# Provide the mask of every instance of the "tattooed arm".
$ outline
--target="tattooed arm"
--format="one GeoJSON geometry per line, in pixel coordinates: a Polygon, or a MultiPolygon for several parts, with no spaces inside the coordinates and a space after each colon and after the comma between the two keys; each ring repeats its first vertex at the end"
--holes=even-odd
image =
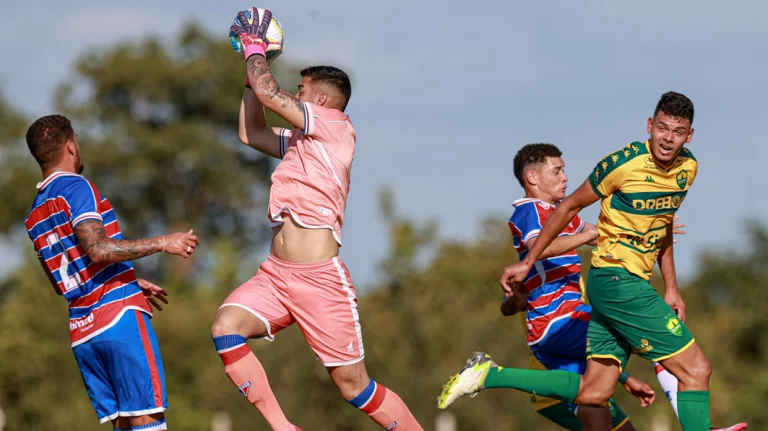
{"type": "Polygon", "coordinates": [[[134,240],[120,240],[112,239],[107,236],[103,221],[95,219],[88,219],[77,224],[74,230],[75,235],[91,260],[97,263],[114,263],[134,260],[163,251],[182,256],[186,258],[192,254],[198,242],[197,237],[190,232],[186,233],[175,233],[146,239],[134,240]]]}
{"type": "Polygon", "coordinates": [[[247,72],[253,91],[260,102],[265,106],[283,118],[294,126],[303,130],[305,126],[305,112],[303,103],[296,96],[292,95],[280,88],[271,71],[265,57],[261,55],[251,55],[247,60],[247,72]]]}

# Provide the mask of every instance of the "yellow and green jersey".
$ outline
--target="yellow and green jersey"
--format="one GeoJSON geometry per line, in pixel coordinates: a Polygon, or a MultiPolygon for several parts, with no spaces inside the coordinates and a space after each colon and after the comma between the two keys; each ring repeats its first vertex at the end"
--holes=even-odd
{"type": "Polygon", "coordinates": [[[697,174],[697,161],[687,148],[683,148],[674,162],[668,168],[656,163],[650,150],[650,143],[634,142],[607,156],[597,164],[589,179],[592,188],[602,198],[600,215],[598,221],[599,240],[592,256],[592,267],[621,267],[645,279],[650,279],[659,252],[675,213],[683,201],[697,174]]]}

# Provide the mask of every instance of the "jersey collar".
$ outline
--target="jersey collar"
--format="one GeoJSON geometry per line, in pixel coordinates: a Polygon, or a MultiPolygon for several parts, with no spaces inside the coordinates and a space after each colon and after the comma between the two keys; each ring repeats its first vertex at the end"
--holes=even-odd
{"type": "Polygon", "coordinates": [[[51,174],[47,177],[41,182],[36,184],[37,190],[41,190],[48,186],[52,182],[56,179],[60,177],[69,176],[82,177],[81,175],[69,172],[57,171],[51,174]]]}
{"type": "Polygon", "coordinates": [[[536,198],[523,198],[521,199],[515,200],[512,205],[515,207],[530,202],[534,202],[541,203],[542,205],[551,206],[555,206],[555,207],[561,202],[556,202],[554,205],[543,201],[543,200],[536,198]]]}
{"type": "MultiPolygon", "coordinates": [[[[679,166],[676,162],[681,157],[679,153],[674,162],[670,166],[666,166],[656,161],[651,148],[650,144],[650,140],[646,140],[645,145],[651,160],[653,161],[657,168],[665,172],[669,172],[676,167],[679,166]]],[[[681,151],[682,153],[682,148],[681,151]]]]}

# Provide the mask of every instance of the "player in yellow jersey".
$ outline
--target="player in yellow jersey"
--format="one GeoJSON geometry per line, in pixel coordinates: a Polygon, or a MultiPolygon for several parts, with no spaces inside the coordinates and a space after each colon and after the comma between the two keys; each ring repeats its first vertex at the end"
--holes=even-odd
{"type": "MultiPolygon", "coordinates": [[[[711,366],[684,323],[685,306],[677,286],[673,255],[672,220],[696,177],[698,166],[692,154],[684,145],[692,140],[694,109],[692,102],[681,93],[669,92],[663,94],[646,126],[650,137],[646,142],[633,142],[599,162],[587,181],[561,203],[543,226],[536,242],[525,259],[505,269],[501,279],[502,287],[508,296],[523,295],[522,283],[541,254],[582,209],[602,198],[598,228],[599,236],[587,282],[587,294],[593,310],[587,336],[588,364],[584,376],[563,370],[536,371],[497,367],[487,355],[477,355],[443,394],[452,398],[494,387],[505,387],[588,406],[603,406],[613,394],[621,372],[631,352],[660,363],[680,381],[677,402],[680,422],[685,431],[709,431],[709,381],[711,366]],[[663,298],[654,290],[648,280],[657,261],[667,289],[663,298]]],[[[655,395],[639,394],[643,405],[652,402],[655,395]]],[[[603,418],[606,429],[610,428],[610,415],[603,418]]]]}
{"type": "MultiPolygon", "coordinates": [[[[591,428],[584,426],[581,421],[574,413],[568,403],[555,399],[543,397],[533,394],[530,398],[531,406],[535,412],[552,422],[569,431],[591,431],[591,428]]],[[[676,415],[678,414],[677,407],[678,380],[660,365],[654,362],[655,372],[659,383],[668,400],[669,400],[676,415]]],[[[611,431],[618,431],[635,430],[625,413],[615,403],[611,403],[611,431]]],[[[535,370],[548,370],[545,366],[537,360],[533,353],[529,351],[529,368],[535,370]]],[[[739,423],[729,427],[719,428],[711,428],[710,431],[742,431],[748,428],[747,423],[739,423]]],[[[527,322],[525,314],[521,312],[520,319],[524,332],[528,331],[527,322]]],[[[686,233],[680,229],[686,224],[675,224],[675,235],[686,233]]],[[[582,279],[581,286],[583,293],[583,301],[586,301],[586,292],[582,279]]]]}

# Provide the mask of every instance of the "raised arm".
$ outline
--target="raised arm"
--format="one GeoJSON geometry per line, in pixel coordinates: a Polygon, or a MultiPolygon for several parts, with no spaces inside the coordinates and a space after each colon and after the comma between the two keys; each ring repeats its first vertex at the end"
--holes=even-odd
{"type": "Polygon", "coordinates": [[[305,110],[303,102],[297,97],[287,92],[280,87],[273,75],[264,55],[258,53],[250,55],[247,60],[247,71],[249,79],[252,85],[252,90],[259,102],[283,118],[294,126],[303,130],[305,129],[305,110]]]}
{"type": "Polygon", "coordinates": [[[685,317],[685,304],[679,292],[676,279],[676,274],[673,249],[673,234],[674,226],[670,223],[667,227],[666,236],[661,246],[657,260],[665,286],[665,300],[676,313],[680,319],[684,321],[685,317]]]}
{"type": "Polygon", "coordinates": [[[272,19],[272,13],[266,9],[261,20],[249,23],[243,12],[238,13],[238,18],[240,25],[233,24],[229,30],[237,34],[244,48],[244,55],[246,59],[248,77],[255,95],[262,104],[296,127],[305,130],[305,111],[303,103],[296,97],[288,93],[280,88],[271,71],[266,58],[266,50],[268,46],[266,34],[272,19]]]}
{"type": "Polygon", "coordinates": [[[246,88],[242,97],[239,116],[239,138],[242,143],[251,147],[267,155],[277,158],[281,158],[282,154],[281,149],[280,128],[270,128],[266,127],[266,119],[264,107],[258,99],[251,88],[246,88]]]}
{"type": "Polygon", "coordinates": [[[198,238],[190,231],[186,233],[175,233],[151,238],[136,240],[120,240],[112,239],[107,236],[103,221],[96,219],[88,219],[77,224],[74,229],[75,235],[91,260],[97,263],[115,263],[133,260],[163,251],[172,254],[180,255],[185,258],[190,257],[198,243],[198,238]]]}

